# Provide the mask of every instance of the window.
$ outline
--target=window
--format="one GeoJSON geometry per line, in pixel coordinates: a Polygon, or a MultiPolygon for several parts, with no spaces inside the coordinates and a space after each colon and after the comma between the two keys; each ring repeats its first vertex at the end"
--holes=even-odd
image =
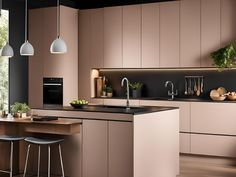
{"type": "MultiPolygon", "coordinates": [[[[9,89],[9,76],[8,78],[9,72],[9,59],[5,57],[0,57],[0,110],[1,112],[3,110],[8,111],[9,103],[8,95],[9,89]]],[[[2,48],[5,44],[7,42],[8,36],[8,29],[9,31],[8,25],[9,15],[9,11],[5,10],[1,10],[0,25],[0,48],[2,48]]]]}

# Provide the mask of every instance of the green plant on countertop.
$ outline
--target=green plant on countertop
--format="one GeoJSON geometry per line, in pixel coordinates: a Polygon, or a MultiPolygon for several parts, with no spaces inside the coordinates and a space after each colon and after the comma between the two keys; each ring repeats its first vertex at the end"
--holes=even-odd
{"type": "Polygon", "coordinates": [[[25,103],[22,103],[16,102],[11,106],[11,112],[15,114],[20,113],[26,113],[30,110],[29,106],[25,103]]]}
{"type": "Polygon", "coordinates": [[[132,90],[141,90],[141,89],[143,85],[144,84],[140,82],[136,82],[132,83],[130,81],[129,85],[132,90]]]}
{"type": "Polygon", "coordinates": [[[107,86],[106,89],[107,94],[108,93],[112,93],[113,91],[112,87],[111,86],[107,86]]]}
{"type": "Polygon", "coordinates": [[[226,46],[215,51],[210,54],[211,58],[213,59],[214,65],[216,65],[219,69],[220,70],[225,69],[223,68],[227,68],[229,69],[235,66],[236,62],[235,64],[236,51],[234,45],[231,43],[227,45],[226,46]]]}

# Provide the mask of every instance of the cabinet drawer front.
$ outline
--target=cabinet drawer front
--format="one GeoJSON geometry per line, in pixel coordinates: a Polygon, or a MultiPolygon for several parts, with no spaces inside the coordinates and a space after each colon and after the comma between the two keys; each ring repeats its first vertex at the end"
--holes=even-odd
{"type": "Polygon", "coordinates": [[[236,104],[232,103],[191,103],[191,132],[203,133],[222,134],[232,135],[236,135],[236,110],[235,108],[236,104]]]}
{"type": "Polygon", "coordinates": [[[236,137],[232,136],[223,136],[209,135],[191,134],[191,153],[193,154],[212,155],[217,156],[236,157],[236,137]]]}
{"type": "Polygon", "coordinates": [[[190,103],[186,102],[168,101],[150,101],[140,100],[140,105],[147,106],[166,106],[179,107],[180,109],[180,131],[186,132],[190,132],[190,103]]]}
{"type": "Polygon", "coordinates": [[[180,153],[190,153],[190,134],[188,133],[180,133],[180,143],[179,141],[180,145],[180,153]]]}

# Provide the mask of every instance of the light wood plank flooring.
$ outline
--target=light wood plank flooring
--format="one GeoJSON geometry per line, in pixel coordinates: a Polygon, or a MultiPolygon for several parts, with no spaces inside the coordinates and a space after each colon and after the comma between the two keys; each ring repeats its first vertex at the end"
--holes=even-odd
{"type": "Polygon", "coordinates": [[[180,160],[180,175],[177,177],[236,177],[236,159],[228,158],[211,157],[203,156],[197,156],[181,155],[180,160]]]}

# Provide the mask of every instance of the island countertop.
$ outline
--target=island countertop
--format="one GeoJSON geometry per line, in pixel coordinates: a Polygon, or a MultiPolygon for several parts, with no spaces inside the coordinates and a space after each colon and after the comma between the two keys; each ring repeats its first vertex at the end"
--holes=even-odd
{"type": "Polygon", "coordinates": [[[69,106],[67,107],[42,108],[32,108],[31,110],[31,114],[35,115],[52,116],[67,117],[72,118],[95,119],[114,120],[133,121],[134,116],[145,114],[159,112],[167,111],[171,110],[178,109],[177,107],[168,107],[152,106],[130,107],[131,108],[127,110],[125,106],[121,106],[99,105],[88,105],[81,108],[74,108],[69,106]]]}

